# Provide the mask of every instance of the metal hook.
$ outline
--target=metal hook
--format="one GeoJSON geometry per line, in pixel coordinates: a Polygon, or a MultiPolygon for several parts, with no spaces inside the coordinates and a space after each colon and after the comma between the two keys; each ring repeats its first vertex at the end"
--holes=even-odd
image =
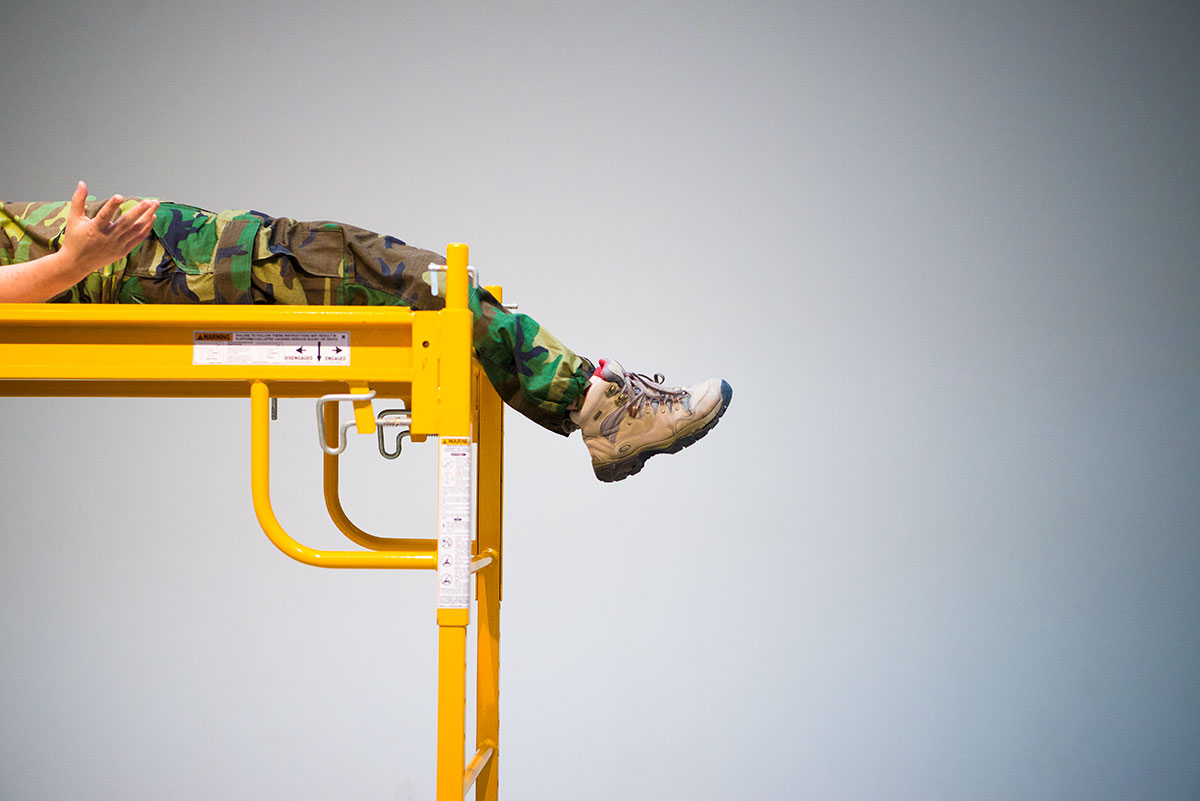
{"type": "Polygon", "coordinates": [[[397,432],[395,440],[395,452],[388,451],[384,434],[384,428],[411,425],[411,413],[404,409],[388,409],[381,412],[376,416],[378,447],[381,456],[392,461],[401,455],[402,447],[402,439],[406,436],[410,436],[410,429],[405,429],[397,432]]]}
{"type": "Polygon", "coordinates": [[[370,390],[364,394],[328,394],[319,398],[316,403],[316,411],[319,439],[319,443],[323,451],[330,456],[340,455],[346,448],[346,434],[349,428],[356,424],[353,418],[341,424],[338,434],[338,444],[336,449],[327,445],[323,409],[325,404],[329,402],[352,401],[369,401],[376,396],[375,390],[370,390]]]}

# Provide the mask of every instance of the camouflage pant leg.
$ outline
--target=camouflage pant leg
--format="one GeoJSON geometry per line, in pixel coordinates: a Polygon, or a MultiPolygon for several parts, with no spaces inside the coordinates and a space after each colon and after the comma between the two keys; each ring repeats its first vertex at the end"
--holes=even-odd
{"type": "MultiPolygon", "coordinates": [[[[60,302],[188,303],[257,303],[307,305],[401,305],[422,310],[442,309],[445,298],[434,294],[430,266],[445,261],[441,255],[409,246],[398,239],[351,226],[329,222],[301,222],[250,211],[210,212],[182,204],[160,203],[152,235],[122,261],[90,275],[55,301],[60,302]]],[[[571,351],[527,315],[509,313],[485,290],[472,286],[469,302],[474,318],[474,349],[479,362],[502,398],[517,411],[554,432],[567,434],[575,428],[567,412],[587,386],[593,365],[571,351]]],[[[9,226],[10,254],[22,249],[24,261],[57,248],[64,222],[66,203],[6,204],[4,211],[20,206],[24,219],[37,223],[22,226],[21,236],[14,238],[9,226]]],[[[90,216],[99,208],[96,200],[85,209],[90,216]]],[[[138,198],[129,198],[121,209],[136,205],[138,198]]]]}

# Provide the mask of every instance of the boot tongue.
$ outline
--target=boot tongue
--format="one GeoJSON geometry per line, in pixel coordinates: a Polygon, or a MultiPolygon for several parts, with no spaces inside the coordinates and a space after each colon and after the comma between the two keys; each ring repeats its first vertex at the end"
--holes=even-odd
{"type": "Polygon", "coordinates": [[[626,380],[624,371],[620,364],[612,360],[605,359],[601,359],[596,374],[605,381],[615,383],[623,388],[626,384],[626,380]]]}

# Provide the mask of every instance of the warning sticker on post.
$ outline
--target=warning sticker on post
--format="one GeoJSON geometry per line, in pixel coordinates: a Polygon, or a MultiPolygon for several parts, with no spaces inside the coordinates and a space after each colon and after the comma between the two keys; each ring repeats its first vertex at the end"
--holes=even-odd
{"type": "Polygon", "coordinates": [[[194,331],[193,365],[311,365],[350,366],[350,332],[241,331],[194,331]]]}
{"type": "Polygon", "coordinates": [[[437,608],[468,608],[470,599],[470,552],[473,535],[473,448],[470,438],[442,437],[439,442],[438,514],[439,518],[437,608]]]}

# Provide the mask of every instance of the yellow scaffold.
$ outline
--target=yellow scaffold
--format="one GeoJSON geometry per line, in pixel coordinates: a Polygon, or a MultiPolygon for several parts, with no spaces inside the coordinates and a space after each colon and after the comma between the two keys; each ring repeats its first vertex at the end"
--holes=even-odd
{"type": "Polygon", "coordinates": [[[282,552],[303,563],[328,568],[428,569],[437,571],[439,652],[436,801],[459,801],[474,784],[478,801],[497,801],[499,629],[501,578],[503,426],[501,401],[472,358],[467,245],[451,244],[447,251],[445,308],[440,311],[415,311],[399,307],[0,304],[0,396],[141,397],[249,397],[251,418],[251,480],[254,508],[263,531],[282,552]],[[353,524],[341,506],[338,489],[338,457],[352,424],[360,434],[379,434],[381,451],[387,449],[384,434],[402,422],[418,443],[431,435],[438,438],[438,531],[429,540],[373,537],[353,524]],[[272,510],[269,491],[269,423],[273,398],[318,398],[326,506],[336,527],[360,549],[320,551],[297,542],[283,529],[272,510]],[[477,603],[476,743],[473,756],[466,760],[465,731],[467,636],[472,575],[477,603]],[[403,416],[374,415],[374,398],[403,399],[407,408],[403,416]],[[354,421],[340,424],[339,403],[352,403],[354,421]]]}

